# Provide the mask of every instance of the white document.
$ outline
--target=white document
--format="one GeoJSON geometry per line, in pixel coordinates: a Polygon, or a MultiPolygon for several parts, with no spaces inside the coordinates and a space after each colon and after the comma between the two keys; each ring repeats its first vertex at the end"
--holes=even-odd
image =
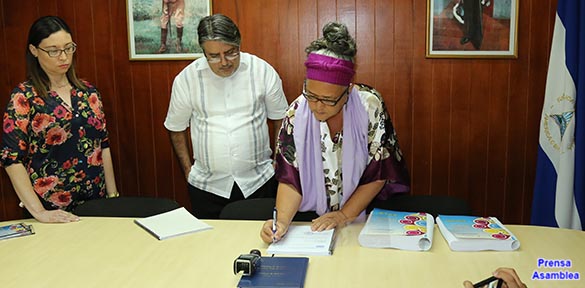
{"type": "Polygon", "coordinates": [[[148,217],[140,219],[135,219],[135,223],[141,226],[160,240],[204,230],[212,229],[212,226],[209,225],[196,218],[183,207],[171,211],[148,217]]]}
{"type": "Polygon", "coordinates": [[[333,229],[320,232],[313,232],[310,225],[297,226],[291,225],[283,238],[278,242],[270,244],[267,250],[267,253],[272,254],[283,254],[306,255],[331,255],[334,243],[335,230],[333,229]]]}

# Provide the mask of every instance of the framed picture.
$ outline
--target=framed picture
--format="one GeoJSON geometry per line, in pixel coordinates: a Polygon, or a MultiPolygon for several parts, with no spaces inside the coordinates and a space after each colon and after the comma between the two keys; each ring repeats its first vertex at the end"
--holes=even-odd
{"type": "Polygon", "coordinates": [[[127,0],[127,14],[129,49],[129,60],[177,60],[194,59],[203,56],[202,50],[198,43],[197,26],[201,18],[210,15],[212,10],[211,0],[127,0]]]}
{"type": "Polygon", "coordinates": [[[426,56],[430,58],[517,58],[517,34],[518,0],[427,0],[427,39],[426,56]]]}

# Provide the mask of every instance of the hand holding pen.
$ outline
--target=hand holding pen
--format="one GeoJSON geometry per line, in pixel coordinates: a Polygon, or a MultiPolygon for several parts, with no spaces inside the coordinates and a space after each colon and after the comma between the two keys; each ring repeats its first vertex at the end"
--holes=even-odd
{"type": "Polygon", "coordinates": [[[272,243],[275,243],[276,241],[277,223],[277,209],[275,206],[273,209],[273,214],[272,231],[272,243]]]}
{"type": "Polygon", "coordinates": [[[265,221],[261,230],[260,236],[263,241],[268,244],[277,242],[281,240],[287,232],[288,228],[287,224],[286,219],[281,219],[284,217],[279,217],[278,213],[276,209],[273,210],[273,215],[272,219],[265,221]],[[281,218],[279,222],[279,218],[281,218]]]}

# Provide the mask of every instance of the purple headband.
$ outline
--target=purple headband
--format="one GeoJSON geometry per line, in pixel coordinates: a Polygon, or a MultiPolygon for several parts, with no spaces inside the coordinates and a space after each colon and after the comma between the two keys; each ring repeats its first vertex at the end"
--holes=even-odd
{"type": "Polygon", "coordinates": [[[307,79],[315,80],[343,86],[349,85],[355,72],[353,68],[354,64],[350,61],[324,55],[314,53],[310,53],[305,62],[306,70],[307,68],[306,75],[307,79]]]}

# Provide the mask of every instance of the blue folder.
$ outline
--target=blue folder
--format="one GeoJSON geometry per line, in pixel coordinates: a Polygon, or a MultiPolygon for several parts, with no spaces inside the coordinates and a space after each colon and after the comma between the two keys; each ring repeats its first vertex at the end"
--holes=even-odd
{"type": "Polygon", "coordinates": [[[260,264],[253,275],[249,276],[242,276],[238,284],[238,287],[250,287],[261,288],[276,287],[299,288],[303,288],[309,260],[309,258],[305,257],[261,257],[260,264]]]}

